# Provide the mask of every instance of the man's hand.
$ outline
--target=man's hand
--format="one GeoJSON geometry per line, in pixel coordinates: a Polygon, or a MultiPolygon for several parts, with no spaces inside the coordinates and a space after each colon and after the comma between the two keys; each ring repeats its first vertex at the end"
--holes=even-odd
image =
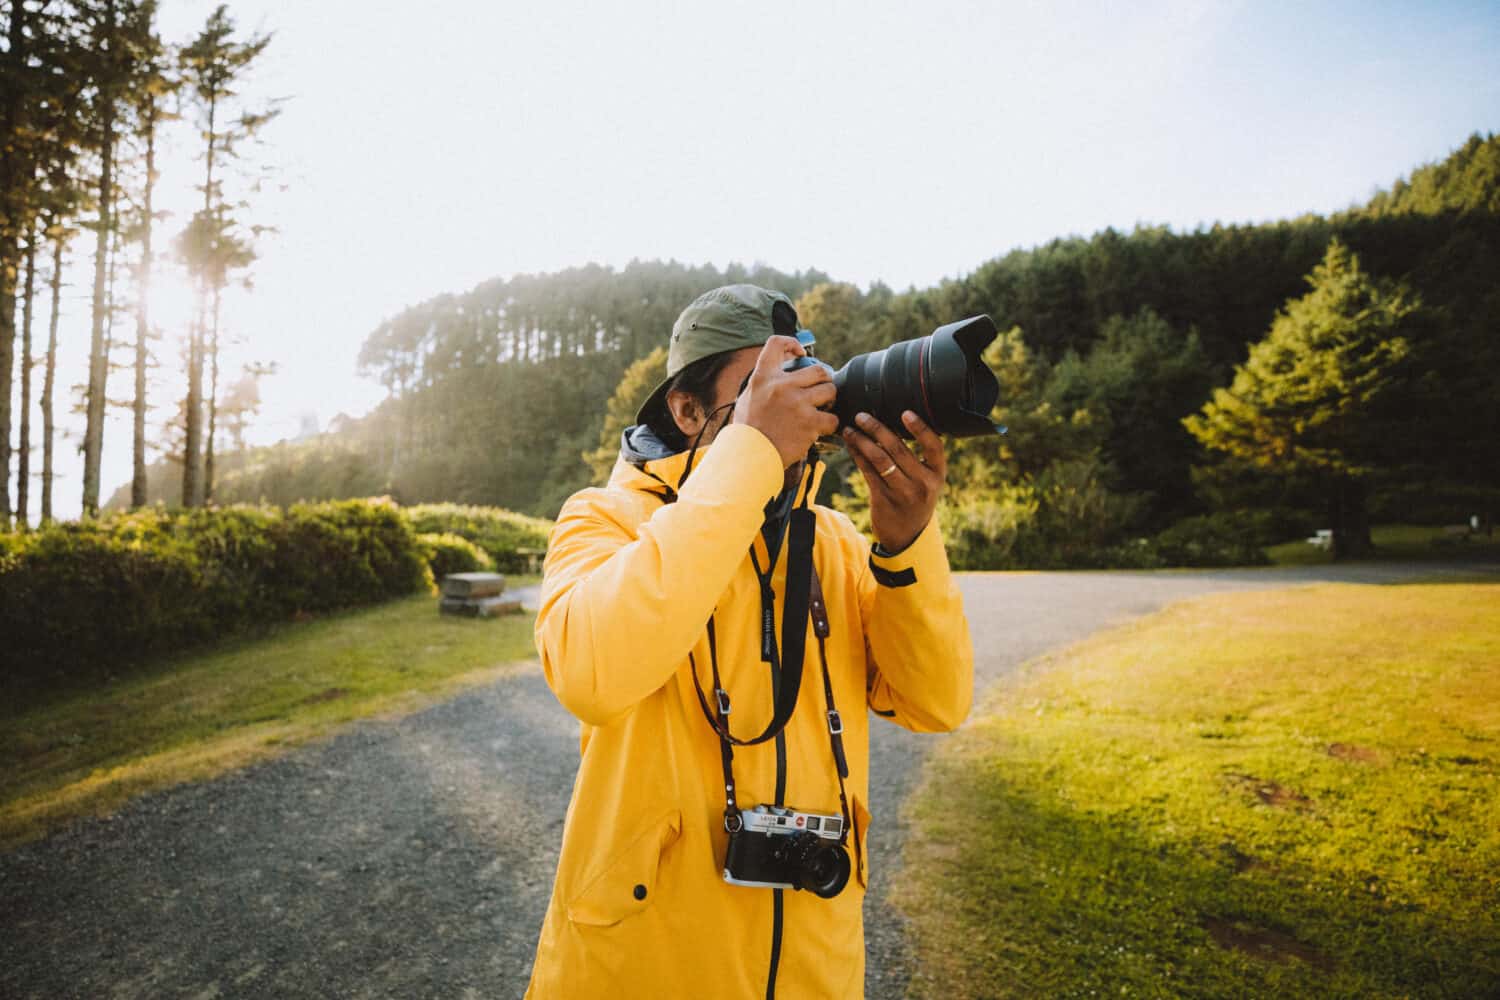
{"type": "Polygon", "coordinates": [[[806,351],[793,337],[772,336],[765,344],[744,390],[737,399],[732,422],[755,427],[767,436],[780,454],[785,469],[803,458],[819,436],[835,434],[838,427],[838,417],[820,408],[833,404],[836,394],[831,377],[823,366],[810,366],[794,372],[785,372],[781,366],[788,360],[805,355],[806,351]]]}
{"type": "Polygon", "coordinates": [[[857,428],[847,428],[843,433],[849,453],[864,476],[869,488],[872,527],[877,540],[884,549],[894,552],[903,549],[917,537],[932,517],[945,480],[946,462],[942,441],[913,411],[903,412],[903,421],[922,449],[920,459],[889,429],[869,414],[861,412],[856,417],[857,428]]]}

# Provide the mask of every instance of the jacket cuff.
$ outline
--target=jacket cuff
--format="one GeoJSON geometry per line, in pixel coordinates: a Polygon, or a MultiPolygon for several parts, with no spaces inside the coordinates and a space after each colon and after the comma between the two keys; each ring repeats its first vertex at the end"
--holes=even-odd
{"type": "Polygon", "coordinates": [[[758,520],[765,503],[782,489],[784,473],[779,452],[766,436],[756,428],[741,424],[731,424],[718,432],[703,458],[690,474],[679,497],[683,499],[712,504],[743,503],[752,505],[758,520]]]}
{"type": "Polygon", "coordinates": [[[871,548],[869,567],[878,584],[890,588],[905,587],[920,581],[933,582],[947,573],[947,560],[936,518],[934,515],[914,540],[897,553],[887,553],[878,544],[871,548]]]}

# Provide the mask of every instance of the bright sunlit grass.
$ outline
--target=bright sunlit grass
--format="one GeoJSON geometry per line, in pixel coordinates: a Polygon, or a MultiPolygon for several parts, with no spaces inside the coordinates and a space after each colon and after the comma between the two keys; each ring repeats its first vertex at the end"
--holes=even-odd
{"type": "Polygon", "coordinates": [[[1378,587],[1339,586],[1201,598],[1082,644],[1002,685],[930,762],[912,809],[913,833],[896,894],[913,921],[920,967],[917,995],[973,997],[1149,996],[1168,997],[1493,997],[1500,975],[1500,583],[1378,587]]]}
{"type": "Polygon", "coordinates": [[[372,715],[407,713],[465,688],[495,680],[534,655],[530,614],[481,621],[438,615],[435,598],[424,595],[282,628],[268,637],[235,641],[219,649],[170,660],[145,673],[43,706],[0,717],[0,848],[31,839],[75,816],[108,812],[142,791],[209,776],[323,735],[344,722],[372,715]]]}

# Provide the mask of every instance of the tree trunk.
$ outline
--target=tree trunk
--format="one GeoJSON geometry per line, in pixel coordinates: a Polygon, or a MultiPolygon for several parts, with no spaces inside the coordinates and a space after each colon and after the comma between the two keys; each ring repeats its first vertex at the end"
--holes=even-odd
{"type": "Polygon", "coordinates": [[[1333,559],[1338,560],[1367,555],[1373,550],[1368,514],[1365,503],[1367,492],[1363,484],[1346,477],[1340,477],[1334,481],[1330,494],[1329,520],[1332,533],[1331,552],[1333,559]]]}
{"type": "MultiPolygon", "coordinates": [[[[3,141],[0,145],[0,531],[8,530],[11,522],[10,464],[11,402],[14,371],[16,280],[19,273],[19,244],[24,196],[21,178],[31,170],[21,162],[23,156],[18,144],[10,141],[22,123],[26,98],[23,86],[13,86],[4,103],[3,141]]],[[[24,23],[26,12],[24,3],[17,0],[10,5],[7,60],[10,64],[12,79],[19,81],[26,64],[24,23]]]]}
{"type": "Polygon", "coordinates": [[[207,401],[207,433],[205,438],[204,485],[204,504],[212,504],[214,497],[215,467],[215,448],[218,386],[219,382],[219,320],[222,288],[216,286],[214,290],[209,346],[210,386],[207,401]]]}
{"type": "MultiPolygon", "coordinates": [[[[118,265],[123,245],[123,238],[118,229],[112,236],[107,263],[107,275],[105,301],[105,327],[103,355],[107,364],[113,356],[114,340],[114,326],[117,315],[117,289],[118,265]]],[[[119,214],[119,202],[117,197],[111,209],[111,216],[118,224],[119,214]]],[[[107,418],[108,397],[106,393],[105,401],[107,418]]]]}
{"type": "Polygon", "coordinates": [[[184,444],[182,489],[181,502],[183,507],[195,507],[199,501],[199,461],[201,448],[202,364],[200,346],[202,338],[203,313],[201,307],[189,338],[188,367],[189,384],[184,416],[184,444]]]}
{"type": "Polygon", "coordinates": [[[144,186],[142,251],[137,308],[137,337],[135,347],[133,422],[133,470],[131,490],[131,509],[139,509],[148,503],[146,447],[146,373],[148,354],[149,318],[148,311],[152,269],[152,198],[155,179],[154,168],[154,148],[156,113],[155,97],[147,97],[145,131],[146,137],[145,182],[144,186]]]}
{"type": "Polygon", "coordinates": [[[0,532],[9,530],[11,518],[10,469],[11,400],[14,360],[15,322],[15,275],[11,263],[18,245],[12,238],[6,225],[0,247],[0,532]]]}
{"type": "Polygon", "coordinates": [[[42,468],[41,523],[46,524],[52,520],[52,509],[54,422],[54,390],[60,304],[61,277],[65,239],[60,230],[54,239],[48,348],[46,355],[41,403],[43,423],[43,463],[42,468]]]}
{"type": "MultiPolygon", "coordinates": [[[[189,357],[189,389],[185,419],[182,503],[186,507],[201,506],[205,498],[199,463],[203,450],[202,429],[204,347],[207,325],[207,298],[212,277],[207,277],[200,287],[198,321],[190,344],[189,357]]],[[[217,91],[209,97],[205,180],[203,212],[210,213],[213,207],[213,176],[216,135],[215,127],[217,91]]]]}
{"type": "Polygon", "coordinates": [[[26,261],[26,278],[23,304],[21,383],[21,411],[19,423],[16,505],[16,522],[21,531],[29,528],[30,428],[33,306],[35,289],[36,233],[34,227],[28,242],[26,261]]]}
{"type": "MultiPolygon", "coordinates": [[[[101,163],[99,190],[99,221],[96,244],[89,374],[86,402],[86,419],[82,503],[82,517],[89,518],[97,516],[98,508],[108,361],[104,343],[106,312],[105,299],[110,236],[112,231],[114,126],[115,103],[112,80],[102,86],[101,163]]],[[[106,4],[107,36],[112,51],[117,43],[113,0],[106,4]]]]}

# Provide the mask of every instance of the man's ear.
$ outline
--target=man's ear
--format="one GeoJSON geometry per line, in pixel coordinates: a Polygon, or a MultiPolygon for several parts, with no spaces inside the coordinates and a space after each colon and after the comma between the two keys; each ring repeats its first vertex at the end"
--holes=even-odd
{"type": "Polygon", "coordinates": [[[703,428],[705,417],[698,400],[692,393],[675,389],[668,392],[665,398],[666,405],[678,428],[686,437],[691,438],[699,433],[703,428]]]}

